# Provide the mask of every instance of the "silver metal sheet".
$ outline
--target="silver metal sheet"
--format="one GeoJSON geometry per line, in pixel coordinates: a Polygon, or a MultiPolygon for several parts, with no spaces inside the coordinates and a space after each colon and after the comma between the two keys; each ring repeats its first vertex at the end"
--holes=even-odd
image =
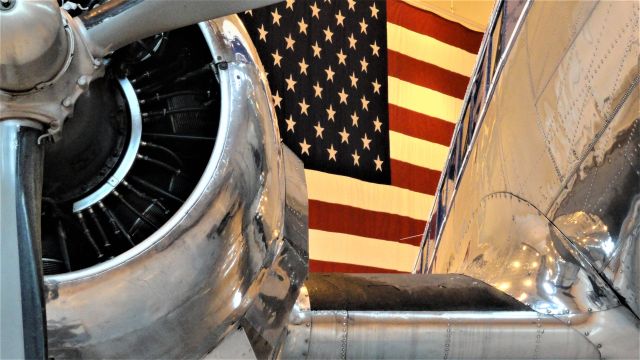
{"type": "Polygon", "coordinates": [[[163,32],[172,30],[210,19],[217,18],[272,4],[277,0],[249,0],[241,1],[213,0],[207,1],[183,0],[178,2],[150,0],[112,0],[104,3],[81,15],[78,21],[85,29],[87,42],[91,44],[93,55],[101,57],[124,46],[141,39],[163,32]]]}
{"type": "Polygon", "coordinates": [[[253,360],[257,359],[253,351],[250,343],[244,330],[241,328],[233,331],[225,337],[223,341],[211,352],[204,357],[203,360],[226,359],[234,359],[238,360],[242,359],[253,360]]]}
{"type": "Polygon", "coordinates": [[[531,312],[422,312],[374,311],[306,311],[303,316],[309,322],[290,327],[291,332],[280,358],[289,359],[504,359],[601,359],[599,349],[585,336],[554,317],[531,312]]]}
{"type": "Polygon", "coordinates": [[[638,101],[638,33],[639,4],[635,2],[533,2],[498,77],[492,84],[482,120],[454,195],[431,267],[437,273],[457,272],[478,278],[493,285],[541,312],[550,314],[579,313],[609,309],[618,306],[617,291],[638,314],[638,195],[640,191],[640,163],[638,101]]]}
{"type": "Polygon", "coordinates": [[[2,287],[0,293],[0,358],[12,359],[31,358],[44,358],[46,354],[45,312],[43,294],[39,224],[41,208],[40,197],[42,186],[42,166],[44,151],[36,142],[42,130],[41,124],[25,119],[8,119],[0,122],[0,283],[2,287]]]}

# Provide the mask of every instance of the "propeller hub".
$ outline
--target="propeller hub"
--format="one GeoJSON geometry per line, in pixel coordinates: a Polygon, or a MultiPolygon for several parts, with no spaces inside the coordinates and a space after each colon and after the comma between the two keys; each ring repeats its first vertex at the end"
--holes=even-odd
{"type": "Polygon", "coordinates": [[[28,91],[43,83],[53,80],[61,71],[67,59],[69,45],[68,36],[64,26],[61,12],[56,0],[1,0],[0,7],[0,42],[2,46],[0,53],[0,89],[12,92],[19,92],[28,91]]]}

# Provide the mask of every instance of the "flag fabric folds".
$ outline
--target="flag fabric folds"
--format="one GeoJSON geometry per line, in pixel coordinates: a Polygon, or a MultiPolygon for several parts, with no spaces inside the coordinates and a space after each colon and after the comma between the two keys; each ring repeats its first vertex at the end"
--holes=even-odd
{"type": "Polygon", "coordinates": [[[241,14],[264,65],[274,99],[281,135],[285,144],[303,160],[309,195],[310,271],[377,272],[406,272],[412,269],[451,138],[480,43],[482,34],[397,0],[383,1],[300,1],[288,1],[241,14]]]}

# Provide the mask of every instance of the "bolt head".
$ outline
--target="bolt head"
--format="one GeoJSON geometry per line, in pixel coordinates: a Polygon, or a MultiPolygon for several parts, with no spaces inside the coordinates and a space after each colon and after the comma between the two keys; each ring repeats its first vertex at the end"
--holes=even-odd
{"type": "Polygon", "coordinates": [[[78,77],[77,84],[82,87],[88,85],[89,81],[88,82],[88,77],[83,75],[79,79],[78,77]]]}

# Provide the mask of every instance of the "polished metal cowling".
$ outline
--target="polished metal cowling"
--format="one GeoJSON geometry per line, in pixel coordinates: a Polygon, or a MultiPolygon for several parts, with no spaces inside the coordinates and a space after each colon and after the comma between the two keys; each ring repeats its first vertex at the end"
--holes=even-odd
{"type": "Polygon", "coordinates": [[[203,356],[216,346],[227,333],[242,325],[252,342],[261,340],[263,355],[277,349],[289,311],[306,274],[306,192],[301,164],[280,143],[275,115],[264,71],[247,34],[238,17],[232,16],[199,24],[216,65],[221,91],[220,123],[215,146],[207,167],[196,188],[175,215],[150,237],[129,251],[103,263],[75,272],[45,277],[48,329],[49,357],[58,358],[195,358],[203,356]]]}
{"type": "Polygon", "coordinates": [[[5,5],[0,6],[0,11],[3,12],[0,24],[0,31],[13,37],[9,44],[5,45],[0,52],[0,89],[19,92],[28,91],[46,82],[51,81],[62,71],[72,45],[70,32],[63,24],[64,18],[55,2],[17,1],[10,1],[5,5]]]}

